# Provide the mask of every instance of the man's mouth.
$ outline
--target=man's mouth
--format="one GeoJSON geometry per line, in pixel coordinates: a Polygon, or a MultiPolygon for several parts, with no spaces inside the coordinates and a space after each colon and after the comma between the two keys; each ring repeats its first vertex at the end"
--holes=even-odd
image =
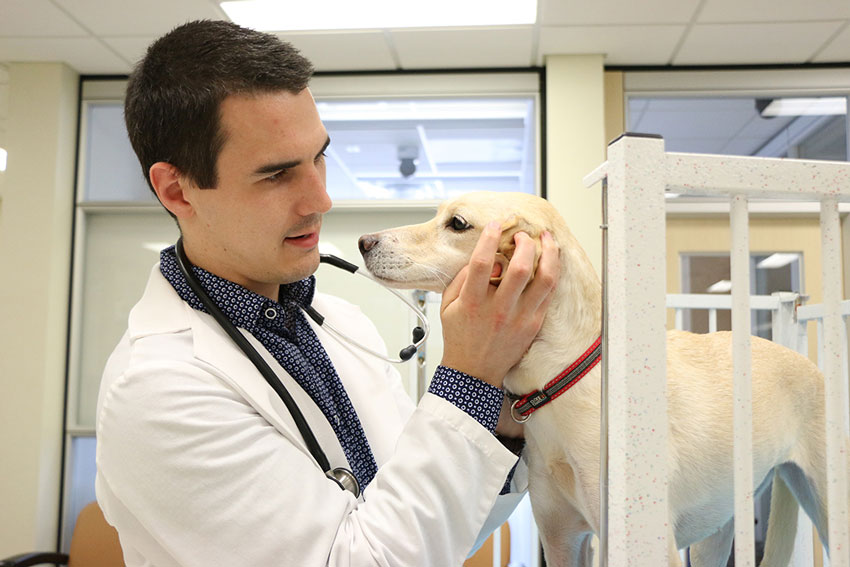
{"type": "Polygon", "coordinates": [[[285,242],[303,248],[312,248],[318,244],[319,236],[318,231],[315,231],[289,237],[285,238],[285,242]]]}

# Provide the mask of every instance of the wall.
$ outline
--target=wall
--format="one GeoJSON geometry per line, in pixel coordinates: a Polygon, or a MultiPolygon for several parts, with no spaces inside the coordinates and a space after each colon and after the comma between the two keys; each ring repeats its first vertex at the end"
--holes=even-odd
{"type": "Polygon", "coordinates": [[[5,275],[0,281],[0,392],[0,453],[3,457],[0,499],[4,513],[0,517],[0,557],[35,549],[54,549],[56,540],[60,477],[67,315],[69,285],[78,76],[63,64],[12,64],[7,65],[9,81],[8,117],[5,134],[9,158],[0,200],[0,261],[5,275]]]}
{"type": "Polygon", "coordinates": [[[601,275],[601,185],[589,189],[584,186],[582,178],[606,160],[604,56],[600,55],[559,55],[546,58],[546,135],[547,197],[555,205],[586,252],[597,271],[601,275]]]}

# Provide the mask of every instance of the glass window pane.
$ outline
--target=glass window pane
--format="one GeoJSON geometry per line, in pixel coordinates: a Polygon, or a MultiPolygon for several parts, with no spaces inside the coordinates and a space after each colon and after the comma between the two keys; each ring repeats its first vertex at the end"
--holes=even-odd
{"type": "Polygon", "coordinates": [[[76,519],[82,509],[90,502],[96,499],[95,494],[96,459],[96,441],[94,435],[87,436],[76,436],[71,438],[69,460],[68,505],[63,523],[62,538],[62,546],[64,552],[68,551],[76,519]]]}
{"type": "Polygon", "coordinates": [[[734,155],[835,160],[847,160],[846,133],[846,97],[818,97],[804,98],[751,96],[747,97],[630,97],[628,103],[628,131],[659,134],[664,137],[666,151],[734,155]]]}
{"type": "Polygon", "coordinates": [[[471,190],[513,191],[535,193],[535,114],[533,97],[511,98],[342,100],[318,100],[319,112],[332,140],[327,159],[328,191],[334,200],[363,199],[403,199],[422,200],[450,198],[471,190]]]}
{"type": "MultiPolygon", "coordinates": [[[[803,293],[802,285],[803,277],[803,254],[796,252],[790,253],[779,252],[775,253],[751,253],[750,270],[750,293],[757,295],[769,295],[775,292],[788,292],[803,293]]],[[[688,253],[681,256],[682,292],[696,294],[731,294],[730,258],[728,254],[712,254],[688,253]]],[[[683,329],[699,333],[709,332],[709,313],[707,309],[689,309],[684,311],[683,329]]],[[[772,335],[772,319],[769,311],[754,310],[752,314],[753,335],[769,339],[772,335]]],[[[731,310],[721,309],[716,312],[717,331],[731,330],[731,310]]]]}
{"type": "Polygon", "coordinates": [[[79,356],[76,425],[94,428],[97,393],[103,368],[109,355],[126,329],[128,312],[141,296],[153,265],[157,262],[160,249],[175,242],[179,234],[174,222],[163,210],[139,213],[87,213],[85,221],[84,250],[82,276],[81,302],[76,308],[80,310],[79,356]]]}
{"type": "Polygon", "coordinates": [[[156,202],[155,197],[148,187],[135,154],[128,139],[123,117],[123,104],[118,102],[106,103],[99,102],[86,104],[85,121],[86,133],[84,143],[84,181],[83,200],[87,202],[100,201],[156,202]]]}

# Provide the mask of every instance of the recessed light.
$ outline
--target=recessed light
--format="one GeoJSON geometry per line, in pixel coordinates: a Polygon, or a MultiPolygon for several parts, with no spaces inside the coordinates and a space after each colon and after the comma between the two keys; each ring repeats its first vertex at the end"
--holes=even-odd
{"type": "Polygon", "coordinates": [[[847,113],[847,99],[844,97],[821,97],[819,98],[780,98],[772,100],[761,112],[761,115],[765,117],[784,116],[798,116],[815,115],[819,116],[838,115],[843,115],[847,113]]]}

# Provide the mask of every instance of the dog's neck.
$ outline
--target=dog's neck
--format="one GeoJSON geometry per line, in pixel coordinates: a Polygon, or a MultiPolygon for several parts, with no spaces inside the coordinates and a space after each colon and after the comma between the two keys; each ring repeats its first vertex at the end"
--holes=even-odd
{"type": "Polygon", "coordinates": [[[601,334],[602,301],[601,282],[587,256],[572,236],[568,234],[564,238],[568,240],[566,244],[559,239],[562,250],[560,279],[541,330],[527,353],[520,362],[507,376],[504,383],[506,389],[517,394],[525,394],[543,386],[584,353],[601,334]]]}

